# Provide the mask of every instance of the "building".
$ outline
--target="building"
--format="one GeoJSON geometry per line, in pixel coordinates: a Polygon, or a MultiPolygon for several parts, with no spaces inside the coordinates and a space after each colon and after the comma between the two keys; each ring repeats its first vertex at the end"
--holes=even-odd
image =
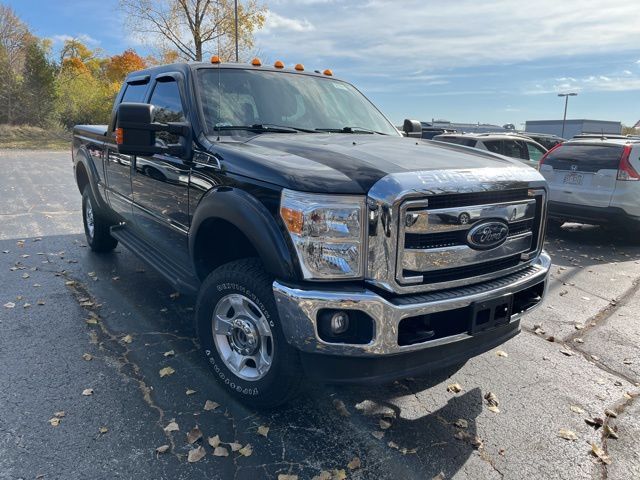
{"type": "Polygon", "coordinates": [[[635,131],[640,133],[640,119],[633,127],[635,131]]]}
{"type": "Polygon", "coordinates": [[[562,134],[563,119],[559,120],[543,120],[527,121],[525,125],[525,131],[532,133],[541,133],[557,135],[568,139],[579,134],[615,134],[620,135],[622,131],[622,122],[598,120],[578,119],[566,120],[563,136],[562,134]]]}

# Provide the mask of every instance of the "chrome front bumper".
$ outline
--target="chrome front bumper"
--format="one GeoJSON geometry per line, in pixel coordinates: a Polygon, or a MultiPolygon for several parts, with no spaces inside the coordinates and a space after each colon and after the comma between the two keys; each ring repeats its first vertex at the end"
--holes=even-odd
{"type": "MultiPolygon", "coordinates": [[[[439,292],[430,292],[388,300],[368,289],[348,290],[308,290],[287,286],[275,281],[273,288],[279,314],[285,336],[289,343],[303,352],[362,357],[388,355],[417,351],[450,343],[462,341],[472,337],[468,332],[417,344],[402,346],[398,344],[398,328],[400,321],[405,318],[463,308],[478,302],[484,302],[521,291],[545,281],[545,292],[552,259],[543,251],[532,265],[519,271],[494,280],[439,292]],[[316,324],[317,313],[323,309],[359,310],[368,314],[374,320],[374,336],[369,344],[345,344],[324,342],[318,335],[316,324]]],[[[511,317],[511,323],[519,321],[519,314],[511,317]]]]}

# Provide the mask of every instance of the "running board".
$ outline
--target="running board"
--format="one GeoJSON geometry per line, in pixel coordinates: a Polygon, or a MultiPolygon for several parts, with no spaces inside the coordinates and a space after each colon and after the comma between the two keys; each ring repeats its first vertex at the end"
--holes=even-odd
{"type": "Polygon", "coordinates": [[[110,234],[129,250],[156,270],[180,293],[196,295],[199,289],[199,282],[193,272],[169,258],[152,245],[143,240],[132,232],[124,223],[110,228],[110,234]]]}

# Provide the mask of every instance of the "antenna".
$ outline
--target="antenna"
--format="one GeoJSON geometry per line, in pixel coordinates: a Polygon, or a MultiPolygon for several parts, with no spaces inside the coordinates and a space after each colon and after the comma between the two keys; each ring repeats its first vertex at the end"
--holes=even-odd
{"type": "Polygon", "coordinates": [[[216,124],[218,127],[218,134],[217,139],[218,143],[221,139],[220,138],[221,127],[220,129],[221,111],[221,103],[222,99],[221,86],[221,75],[220,66],[220,62],[217,66],[218,74],[218,111],[216,124]]]}

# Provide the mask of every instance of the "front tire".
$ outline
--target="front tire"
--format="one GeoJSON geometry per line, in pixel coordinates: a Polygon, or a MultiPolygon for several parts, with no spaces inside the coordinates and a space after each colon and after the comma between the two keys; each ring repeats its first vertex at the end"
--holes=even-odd
{"type": "Polygon", "coordinates": [[[110,235],[110,228],[111,224],[106,220],[106,216],[100,211],[92,195],[90,187],[87,185],[84,190],[82,196],[82,209],[85,234],[88,244],[93,251],[101,253],[113,250],[119,242],[110,235]]]}
{"type": "Polygon", "coordinates": [[[230,394],[251,407],[272,408],[284,404],[298,393],[302,377],[302,369],[297,351],[287,343],[282,330],[272,290],[272,280],[257,259],[243,259],[226,264],[213,271],[205,280],[199,292],[196,312],[197,330],[203,352],[218,383],[230,394]]]}

